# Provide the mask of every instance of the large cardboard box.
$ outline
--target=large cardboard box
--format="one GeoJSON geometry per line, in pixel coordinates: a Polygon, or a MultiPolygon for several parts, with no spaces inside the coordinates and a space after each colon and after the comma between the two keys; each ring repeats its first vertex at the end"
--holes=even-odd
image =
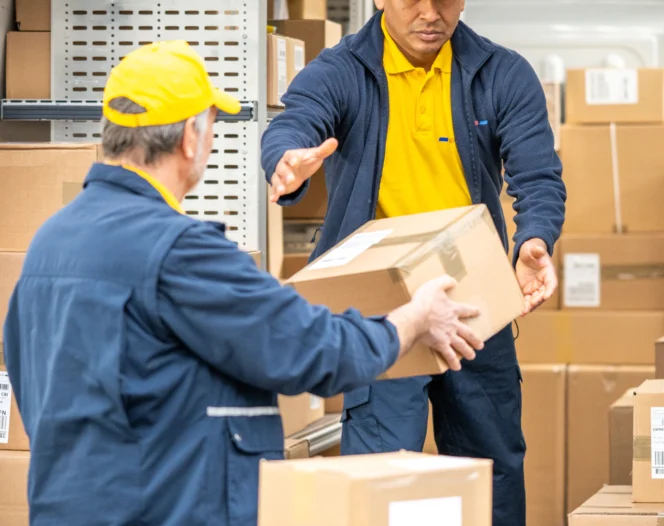
{"type": "Polygon", "coordinates": [[[633,459],[632,470],[633,501],[644,503],[664,503],[664,380],[647,380],[635,390],[633,401],[634,409],[633,432],[633,459]]]}
{"type": "Polygon", "coordinates": [[[339,43],[342,37],[342,28],[340,24],[326,20],[270,20],[268,24],[274,26],[279,34],[304,41],[305,45],[305,61],[308,65],[323,49],[333,47],[339,43]]]}
{"type": "Polygon", "coordinates": [[[661,123],[664,119],[664,69],[617,69],[576,69],[567,71],[566,102],[566,122],[578,124],[629,123],[661,123]]]}
{"type": "Polygon", "coordinates": [[[7,36],[6,61],[6,91],[8,99],[51,99],[51,54],[50,47],[52,35],[48,32],[9,32],[7,36]]]}
{"type": "Polygon", "coordinates": [[[26,434],[9,378],[4,366],[0,366],[0,450],[26,451],[30,450],[29,440],[26,434]]]}
{"type": "Polygon", "coordinates": [[[653,365],[653,341],[664,333],[664,311],[611,311],[589,310],[562,310],[554,312],[535,312],[518,319],[518,337],[515,341],[520,363],[559,363],[627,365],[653,365]]]}
{"type": "Polygon", "coordinates": [[[305,43],[300,40],[288,37],[287,38],[287,81],[289,85],[295,77],[305,66],[305,43]]]}
{"type": "Polygon", "coordinates": [[[394,526],[414,524],[433,524],[437,519],[450,526],[490,526],[492,501],[491,461],[400,452],[394,453],[286,461],[263,462],[260,467],[258,526],[304,526],[314,524],[318,526],[394,526]]]}
{"type": "Polygon", "coordinates": [[[658,339],[655,343],[655,353],[656,375],[656,379],[664,379],[664,337],[658,339]]]}
{"type": "MultiPolygon", "coordinates": [[[[486,340],[501,330],[523,311],[523,296],[487,208],[483,204],[422,214],[371,221],[287,281],[311,303],[327,305],[333,312],[342,312],[351,307],[359,309],[365,316],[384,315],[408,302],[420,286],[434,278],[448,274],[457,280],[457,285],[447,293],[453,300],[477,305],[481,311],[480,316],[467,321],[479,337],[486,340]]],[[[393,378],[441,373],[447,370],[447,365],[438,354],[419,344],[388,370],[383,378],[393,378]]]]}
{"type": "Polygon", "coordinates": [[[564,177],[568,195],[564,233],[569,234],[664,232],[664,216],[661,212],[661,197],[664,193],[664,156],[660,155],[661,146],[664,142],[664,125],[621,125],[577,126],[566,124],[561,129],[561,158],[564,168],[564,177]]]}
{"type": "Polygon", "coordinates": [[[637,385],[654,376],[654,366],[588,366],[570,365],[568,369],[568,402],[567,451],[567,508],[570,512],[580,505],[609,481],[609,409],[612,403],[631,386],[637,385]]]}
{"type": "Polygon", "coordinates": [[[30,455],[28,452],[8,451],[0,451],[0,525],[5,526],[29,526],[29,512],[27,495],[28,475],[30,455]]]}
{"type": "Polygon", "coordinates": [[[284,207],[284,218],[288,219],[317,220],[323,220],[326,214],[328,197],[324,171],[322,168],[310,178],[307,190],[301,201],[294,205],[290,206],[284,207]]]}
{"type": "Polygon", "coordinates": [[[638,234],[620,235],[604,234],[602,235],[564,235],[559,244],[563,264],[562,281],[562,304],[564,308],[598,308],[614,310],[664,310],[664,234],[638,234]]]}
{"type": "Polygon", "coordinates": [[[9,303],[15,287],[20,275],[25,257],[25,253],[17,252],[0,252],[0,343],[4,341],[3,336],[4,321],[7,316],[9,303]]]}
{"type": "Polygon", "coordinates": [[[563,526],[565,522],[565,477],[566,375],[566,366],[561,363],[551,365],[522,365],[523,385],[523,401],[522,416],[523,430],[528,450],[525,460],[526,501],[527,519],[525,523],[540,526],[563,526]]]}
{"type": "Polygon", "coordinates": [[[629,388],[618,400],[611,405],[609,416],[609,446],[610,450],[609,463],[609,485],[632,485],[632,453],[633,431],[633,399],[635,388],[629,388]]]}
{"type": "Polygon", "coordinates": [[[311,424],[325,415],[325,409],[324,400],[317,396],[306,393],[295,396],[287,396],[279,395],[278,402],[283,424],[284,431],[284,435],[288,437],[304,429],[311,424]]]}
{"type": "Polygon", "coordinates": [[[288,0],[288,10],[289,18],[293,20],[325,20],[327,17],[327,0],[288,0]]]}
{"type": "Polygon", "coordinates": [[[16,0],[15,5],[15,11],[17,26],[19,30],[23,32],[28,31],[51,31],[51,0],[16,0]]]}
{"type": "Polygon", "coordinates": [[[656,504],[632,504],[631,486],[605,486],[569,516],[569,526],[661,526],[661,517],[664,512],[664,506],[656,504]]]}
{"type": "Polygon", "coordinates": [[[268,106],[283,107],[282,98],[286,92],[288,87],[287,43],[287,39],[283,36],[272,34],[267,34],[267,60],[268,64],[267,79],[267,102],[268,106]]]}
{"type": "Polygon", "coordinates": [[[97,160],[97,150],[95,144],[0,144],[0,208],[3,212],[0,218],[0,251],[26,251],[33,236],[44,221],[73,199],[82,188],[82,184],[91,166],[97,160]]]}

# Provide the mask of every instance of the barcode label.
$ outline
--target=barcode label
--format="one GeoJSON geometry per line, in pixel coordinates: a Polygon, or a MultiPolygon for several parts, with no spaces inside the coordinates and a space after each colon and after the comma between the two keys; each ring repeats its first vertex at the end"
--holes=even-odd
{"type": "Polygon", "coordinates": [[[586,71],[586,103],[589,105],[601,105],[634,104],[638,104],[638,72],[633,69],[590,69],[586,71]]]}
{"type": "Polygon", "coordinates": [[[296,46],[294,49],[294,69],[295,75],[304,68],[305,62],[305,57],[304,48],[300,46],[296,46]]]}
{"type": "Polygon", "coordinates": [[[664,407],[651,407],[651,477],[654,479],[664,479],[664,407]]]}
{"type": "Polygon", "coordinates": [[[283,95],[286,93],[288,85],[287,66],[287,41],[281,37],[277,42],[277,85],[278,97],[280,101],[283,95]]]}
{"type": "Polygon", "coordinates": [[[600,259],[599,254],[566,254],[564,260],[564,280],[563,301],[565,307],[600,307],[600,286],[601,282],[600,267],[600,259]]]}
{"type": "Polygon", "coordinates": [[[11,402],[12,390],[8,375],[5,371],[0,371],[0,444],[7,444],[9,440],[9,430],[11,411],[11,402]]]}
{"type": "Polygon", "coordinates": [[[0,383],[0,391],[9,391],[9,384],[7,383],[0,383]]]}

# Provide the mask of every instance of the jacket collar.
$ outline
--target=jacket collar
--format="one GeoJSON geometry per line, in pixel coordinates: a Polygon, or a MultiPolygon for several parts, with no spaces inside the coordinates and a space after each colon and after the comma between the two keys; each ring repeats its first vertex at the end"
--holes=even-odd
{"type": "MultiPolygon", "coordinates": [[[[377,77],[384,74],[383,65],[384,37],[381,26],[382,11],[378,11],[352,39],[349,44],[350,51],[355,54],[377,77]]],[[[459,23],[451,39],[454,56],[461,66],[472,74],[476,73],[479,69],[495,50],[493,45],[478,35],[463,22],[459,23]]]]}

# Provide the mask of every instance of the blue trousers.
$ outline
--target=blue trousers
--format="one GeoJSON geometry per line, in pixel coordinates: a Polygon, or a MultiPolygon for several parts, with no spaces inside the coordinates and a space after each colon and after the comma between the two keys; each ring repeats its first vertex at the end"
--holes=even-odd
{"type": "Polygon", "coordinates": [[[463,362],[461,372],[448,372],[442,375],[381,381],[345,394],[341,450],[344,455],[395,451],[402,450],[421,451],[426,437],[429,406],[431,400],[435,440],[440,454],[492,459],[494,463],[493,498],[493,526],[525,526],[525,491],[523,465],[525,446],[521,425],[521,377],[510,326],[489,340],[473,362],[463,362]]]}

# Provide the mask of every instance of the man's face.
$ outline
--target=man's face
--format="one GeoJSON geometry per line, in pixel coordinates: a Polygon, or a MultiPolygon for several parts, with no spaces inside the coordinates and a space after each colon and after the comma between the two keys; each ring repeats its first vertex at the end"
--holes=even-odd
{"type": "Polygon", "coordinates": [[[385,14],[385,23],[390,34],[406,57],[416,66],[420,66],[429,62],[436,56],[443,45],[450,39],[458,24],[460,16],[465,6],[465,0],[374,0],[378,9],[383,9],[385,14]]]}

